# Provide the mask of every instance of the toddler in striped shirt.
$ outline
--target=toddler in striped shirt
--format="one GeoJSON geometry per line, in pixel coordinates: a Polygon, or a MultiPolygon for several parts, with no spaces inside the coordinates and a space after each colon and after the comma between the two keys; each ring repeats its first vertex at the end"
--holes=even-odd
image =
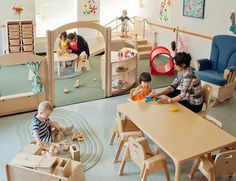
{"type": "Polygon", "coordinates": [[[57,121],[50,120],[49,117],[53,110],[53,105],[48,101],[43,101],[45,102],[41,102],[38,107],[38,113],[35,115],[34,116],[32,120],[32,133],[33,137],[37,143],[37,145],[42,146],[42,142],[54,142],[55,140],[54,135],[53,137],[53,132],[63,132],[64,134],[68,134],[69,131],[70,133],[73,127],[65,128],[60,125],[57,121]]]}

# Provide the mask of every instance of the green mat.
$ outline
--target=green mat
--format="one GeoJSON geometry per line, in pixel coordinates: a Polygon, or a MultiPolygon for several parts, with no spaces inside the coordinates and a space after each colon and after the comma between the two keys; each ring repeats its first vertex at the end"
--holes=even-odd
{"type": "MultiPolygon", "coordinates": [[[[80,142],[76,141],[72,141],[71,136],[64,137],[64,139],[68,140],[71,144],[76,144],[78,147],[80,151],[80,157],[82,164],[83,168],[83,172],[91,168],[98,162],[102,155],[103,151],[102,143],[98,137],[93,131],[89,124],[87,123],[86,119],[77,113],[75,112],[62,109],[55,109],[50,117],[53,120],[57,120],[62,126],[67,127],[73,125],[74,127],[72,131],[74,133],[79,133],[83,134],[85,140],[80,142]]],[[[35,113],[31,113],[31,114],[21,121],[20,125],[18,127],[18,135],[22,149],[26,144],[28,144],[33,141],[31,133],[32,127],[31,129],[31,125],[32,119],[35,113]]],[[[70,158],[70,153],[65,151],[61,153],[60,152],[60,157],[70,158]]]]}
{"type": "MultiPolygon", "coordinates": [[[[100,77],[101,72],[100,71],[100,56],[96,56],[89,59],[90,63],[91,70],[82,72],[81,74],[75,77],[66,79],[56,79],[55,84],[56,106],[60,106],[72,104],[87,101],[99,99],[104,98],[104,92],[101,87],[102,87],[102,83],[100,77]],[[78,89],[74,88],[74,85],[77,79],[79,79],[81,85],[78,89]],[[65,87],[69,89],[71,93],[65,94],[63,91],[65,87]],[[92,80],[96,77],[96,81],[92,80]]],[[[0,95],[4,96],[14,94],[27,92],[31,92],[31,81],[28,80],[28,69],[26,65],[18,65],[16,66],[12,66],[2,67],[0,70],[0,95]]],[[[152,80],[151,84],[152,88],[157,88],[169,85],[173,80],[174,76],[157,75],[159,76],[152,76],[152,80]]],[[[138,60],[138,69],[137,71],[138,77],[141,72],[150,72],[149,63],[148,59],[138,60]]],[[[159,63],[165,62],[166,60],[160,58],[159,63]]]]}

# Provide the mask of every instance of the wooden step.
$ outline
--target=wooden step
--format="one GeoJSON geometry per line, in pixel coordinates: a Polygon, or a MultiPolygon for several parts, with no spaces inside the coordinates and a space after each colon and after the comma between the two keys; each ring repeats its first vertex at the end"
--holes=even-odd
{"type": "Polygon", "coordinates": [[[142,40],[137,40],[137,44],[140,45],[144,45],[148,43],[148,41],[144,39],[140,39],[142,40]]]}
{"type": "Polygon", "coordinates": [[[138,45],[137,48],[138,51],[147,51],[152,50],[152,45],[148,44],[144,44],[146,45],[138,45]]]}
{"type": "Polygon", "coordinates": [[[142,51],[138,52],[138,55],[139,59],[149,59],[150,57],[150,55],[151,51],[142,51]]]}

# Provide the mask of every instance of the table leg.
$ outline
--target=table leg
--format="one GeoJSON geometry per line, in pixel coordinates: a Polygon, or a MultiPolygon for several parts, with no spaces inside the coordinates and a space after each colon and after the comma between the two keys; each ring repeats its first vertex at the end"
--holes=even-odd
{"type": "Polygon", "coordinates": [[[182,164],[178,163],[175,163],[175,181],[180,181],[181,179],[180,178],[181,176],[182,164]]]}
{"type": "Polygon", "coordinates": [[[60,62],[57,63],[58,71],[58,77],[60,77],[60,62]]]}

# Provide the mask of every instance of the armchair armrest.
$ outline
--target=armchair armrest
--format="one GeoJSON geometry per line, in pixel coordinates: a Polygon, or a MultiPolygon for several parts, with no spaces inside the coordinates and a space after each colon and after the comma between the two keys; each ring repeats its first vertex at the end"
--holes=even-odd
{"type": "Polygon", "coordinates": [[[199,59],[201,60],[197,60],[197,61],[199,65],[198,71],[206,70],[211,68],[211,61],[208,59],[199,59]]]}
{"type": "Polygon", "coordinates": [[[236,66],[233,66],[226,68],[231,71],[231,72],[236,71],[236,66]]]}
{"type": "Polygon", "coordinates": [[[155,165],[160,165],[158,164],[162,165],[162,161],[165,161],[166,159],[166,158],[165,154],[159,154],[154,156],[150,158],[148,158],[145,162],[145,163],[147,167],[148,168],[149,168],[155,165]]]}

